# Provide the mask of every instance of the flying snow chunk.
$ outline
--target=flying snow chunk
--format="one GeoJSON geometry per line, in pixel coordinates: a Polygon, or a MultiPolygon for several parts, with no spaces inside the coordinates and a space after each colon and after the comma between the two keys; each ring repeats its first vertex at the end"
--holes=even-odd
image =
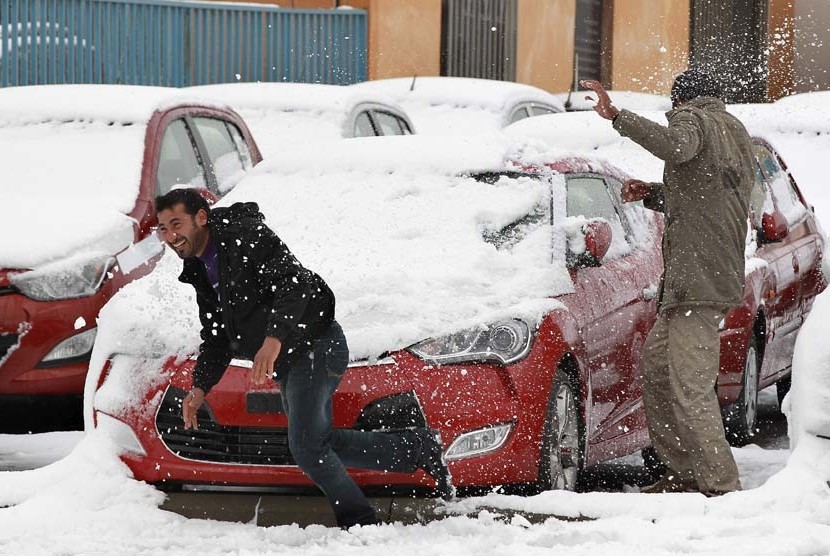
{"type": "Polygon", "coordinates": [[[86,322],[84,318],[82,317],[78,317],[74,323],[74,330],[78,330],[86,326],[86,322]]]}

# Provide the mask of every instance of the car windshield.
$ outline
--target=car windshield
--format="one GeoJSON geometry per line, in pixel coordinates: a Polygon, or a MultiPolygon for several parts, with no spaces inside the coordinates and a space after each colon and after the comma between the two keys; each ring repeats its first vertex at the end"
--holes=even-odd
{"type": "MultiPolygon", "coordinates": [[[[481,235],[485,241],[493,245],[498,249],[510,249],[525,239],[533,232],[550,223],[550,200],[546,198],[538,201],[527,210],[519,211],[509,223],[495,227],[485,227],[481,235]]],[[[513,184],[519,185],[523,181],[538,179],[533,177],[519,173],[483,173],[472,176],[478,181],[494,185],[500,185],[509,186],[513,184]]]]}
{"type": "Polygon", "coordinates": [[[146,125],[140,124],[79,120],[47,121],[22,124],[0,124],[0,141],[3,145],[3,160],[0,192],[4,200],[11,198],[38,199],[41,203],[60,198],[90,203],[127,213],[133,208],[139,190],[146,125]]]}

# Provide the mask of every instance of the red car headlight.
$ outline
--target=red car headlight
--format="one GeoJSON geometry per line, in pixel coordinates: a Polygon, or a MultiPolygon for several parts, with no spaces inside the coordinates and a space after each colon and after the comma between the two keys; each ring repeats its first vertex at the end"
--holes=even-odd
{"type": "Polygon", "coordinates": [[[481,327],[462,331],[439,338],[426,340],[408,348],[411,353],[428,362],[440,365],[445,364],[481,361],[488,361],[504,364],[511,364],[525,357],[530,351],[533,340],[533,328],[526,322],[518,318],[481,327]]]}

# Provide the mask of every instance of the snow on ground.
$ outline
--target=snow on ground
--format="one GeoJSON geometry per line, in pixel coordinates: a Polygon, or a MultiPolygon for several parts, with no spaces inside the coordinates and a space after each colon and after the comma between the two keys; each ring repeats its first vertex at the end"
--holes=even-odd
{"type": "MultiPolygon", "coordinates": [[[[640,495],[632,493],[586,493],[549,492],[532,497],[492,495],[455,501],[444,508],[448,518],[421,525],[394,524],[343,531],[314,525],[303,529],[296,526],[259,527],[255,525],[186,518],[158,509],[164,495],[147,485],[131,480],[127,468],[113,455],[114,449],[102,435],[94,434],[85,438],[69,456],[47,467],[33,471],[0,473],[0,507],[0,543],[0,553],[18,555],[61,554],[291,554],[300,555],[345,554],[395,554],[510,555],[549,554],[552,549],[569,554],[659,555],[668,554],[822,554],[830,550],[830,495],[825,485],[796,469],[786,469],[758,489],[711,500],[697,494],[663,495],[640,495]],[[534,525],[516,511],[533,514],[534,525]],[[579,518],[583,521],[563,521],[552,516],[579,518]]],[[[782,468],[787,452],[747,448],[735,450],[745,484],[757,483],[782,468]]]]}
{"type": "Polygon", "coordinates": [[[0,434],[0,470],[7,471],[21,471],[41,467],[59,460],[69,454],[83,438],[84,433],[79,431],[67,431],[36,434],[0,434]]]}

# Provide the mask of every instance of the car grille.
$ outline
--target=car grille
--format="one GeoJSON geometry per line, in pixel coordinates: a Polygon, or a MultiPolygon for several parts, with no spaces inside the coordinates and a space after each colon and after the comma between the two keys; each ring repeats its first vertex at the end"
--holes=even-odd
{"type": "Polygon", "coordinates": [[[19,334],[0,334],[0,361],[2,361],[13,347],[17,345],[19,338],[19,334]]]}
{"type": "MultiPolygon", "coordinates": [[[[163,398],[156,419],[156,428],[161,439],[170,451],[182,458],[193,460],[220,463],[255,465],[296,465],[289,451],[287,428],[248,427],[223,425],[217,424],[207,404],[203,404],[197,414],[198,430],[185,430],[182,423],[181,403],[187,392],[170,385],[163,398]]],[[[411,391],[379,399],[365,407],[358,418],[354,428],[358,430],[396,430],[426,426],[426,421],[416,397],[411,391]]]]}
{"type": "Polygon", "coordinates": [[[296,465],[289,451],[287,429],[281,428],[247,427],[221,425],[217,424],[204,403],[197,415],[199,430],[185,430],[182,425],[181,410],[181,400],[186,396],[186,392],[178,388],[170,387],[165,394],[156,418],[156,427],[160,437],[168,449],[180,457],[193,460],[223,463],[258,465],[296,465]]]}

